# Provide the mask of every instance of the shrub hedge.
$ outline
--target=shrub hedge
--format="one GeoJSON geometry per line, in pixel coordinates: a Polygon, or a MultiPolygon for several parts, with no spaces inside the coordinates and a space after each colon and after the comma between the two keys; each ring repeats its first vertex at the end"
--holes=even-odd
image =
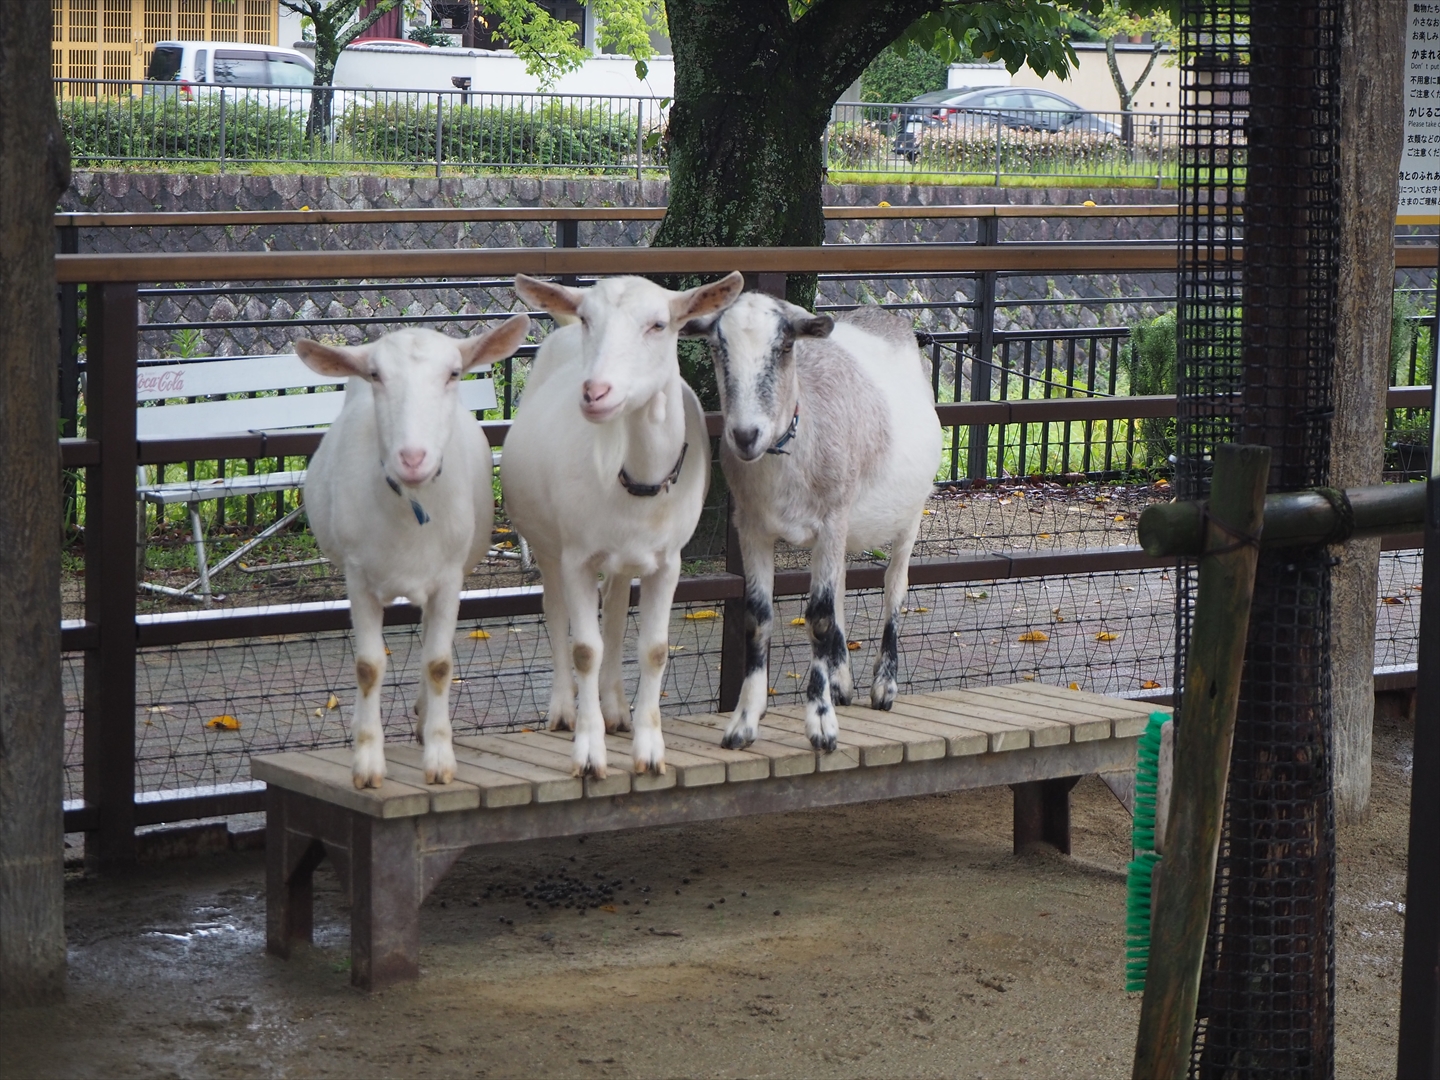
{"type": "MultiPolygon", "coordinates": [[[[221,157],[221,111],[218,98],[186,103],[170,97],[105,99],[72,98],[59,103],[59,118],[76,165],[108,160],[131,158],[161,161],[169,159],[216,159],[221,157]]],[[[224,158],[270,161],[308,158],[303,114],[262,105],[255,101],[229,99],[224,107],[224,158]]]]}

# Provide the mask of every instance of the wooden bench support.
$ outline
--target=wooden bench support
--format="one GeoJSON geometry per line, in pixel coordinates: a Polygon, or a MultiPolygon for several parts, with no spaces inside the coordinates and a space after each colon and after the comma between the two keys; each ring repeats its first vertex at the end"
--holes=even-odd
{"type": "Polygon", "coordinates": [[[1043,843],[1054,846],[1061,854],[1071,854],[1069,793],[1081,777],[1071,776],[1011,785],[1014,801],[1013,849],[1016,854],[1020,854],[1033,844],[1043,843]]]}
{"type": "Polygon", "coordinates": [[[351,906],[351,982],[364,990],[377,990],[419,974],[419,912],[425,898],[464,850],[475,846],[802,810],[1009,785],[1015,791],[1015,849],[1040,840],[1069,853],[1069,792],[1081,776],[1134,769],[1136,739],[1149,707],[1026,686],[1007,699],[991,692],[901,697],[888,715],[854,711],[836,752],[817,755],[803,736],[803,722],[778,709],[762,723],[761,738],[747,751],[726,751],[717,746],[724,717],[700,716],[668,721],[675,759],[666,777],[634,777],[618,768],[604,781],[571,779],[566,737],[537,731],[459,739],[456,745],[459,772],[450,786],[425,785],[414,746],[389,746],[390,775],[380,789],[358,791],[351,785],[347,751],[332,749],[254,759],[253,775],[267,782],[268,951],[287,958],[294,942],[312,940],[314,870],[323,858],[331,858],[351,906]]]}

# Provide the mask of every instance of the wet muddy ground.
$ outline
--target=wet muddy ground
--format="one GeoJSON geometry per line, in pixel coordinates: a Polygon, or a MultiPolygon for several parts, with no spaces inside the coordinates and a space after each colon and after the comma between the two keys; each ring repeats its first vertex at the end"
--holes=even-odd
{"type": "MultiPolygon", "coordinates": [[[[765,1076],[1122,1077],[1128,1075],[1140,998],[1123,992],[1124,868],[1130,819],[1093,777],[1075,789],[1073,858],[1042,851],[1012,855],[1008,790],[474,850],[441,882],[422,913],[421,981],[368,997],[349,988],[347,916],[333,876],[318,875],[316,944],[285,963],[264,954],[263,853],[224,854],[148,867],[129,880],[71,878],[67,890],[71,990],[64,1006],[11,1013],[0,1020],[0,1073],[7,1077],[222,1076],[765,1076]]],[[[1410,724],[1384,715],[1376,727],[1374,813],[1339,836],[1337,931],[1337,1076],[1393,1076],[1408,805],[1410,724]]]]}

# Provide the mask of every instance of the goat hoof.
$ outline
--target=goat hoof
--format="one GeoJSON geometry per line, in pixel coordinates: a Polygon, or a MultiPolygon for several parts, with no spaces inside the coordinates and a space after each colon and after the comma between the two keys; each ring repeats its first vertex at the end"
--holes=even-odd
{"type": "Polygon", "coordinates": [[[363,790],[367,788],[378,788],[382,786],[384,778],[384,772],[365,774],[356,773],[352,775],[353,783],[356,789],[363,790]]]}
{"type": "Polygon", "coordinates": [[[558,715],[551,718],[548,725],[550,730],[555,731],[566,731],[573,730],[573,724],[564,717],[558,715]]]}
{"type": "Polygon", "coordinates": [[[444,785],[452,782],[454,778],[453,770],[446,769],[426,770],[426,783],[434,785],[444,785]]]}
{"type": "Polygon", "coordinates": [[[749,735],[742,731],[726,732],[722,737],[721,747],[726,749],[735,750],[744,749],[754,742],[753,736],[749,735]]]}
{"type": "Polygon", "coordinates": [[[836,735],[822,734],[811,736],[810,740],[815,750],[828,753],[832,752],[837,748],[838,742],[836,735]]]}

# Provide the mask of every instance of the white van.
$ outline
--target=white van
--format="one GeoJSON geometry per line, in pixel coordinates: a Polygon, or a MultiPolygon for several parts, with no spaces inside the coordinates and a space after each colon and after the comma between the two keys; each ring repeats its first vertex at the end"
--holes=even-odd
{"type": "Polygon", "coordinates": [[[181,101],[190,101],[213,92],[213,87],[233,85],[246,88],[236,93],[274,105],[305,111],[309,106],[310,90],[314,82],[314,65],[308,57],[294,49],[250,44],[212,41],[161,41],[154,46],[143,94],[176,95],[181,101]]]}

